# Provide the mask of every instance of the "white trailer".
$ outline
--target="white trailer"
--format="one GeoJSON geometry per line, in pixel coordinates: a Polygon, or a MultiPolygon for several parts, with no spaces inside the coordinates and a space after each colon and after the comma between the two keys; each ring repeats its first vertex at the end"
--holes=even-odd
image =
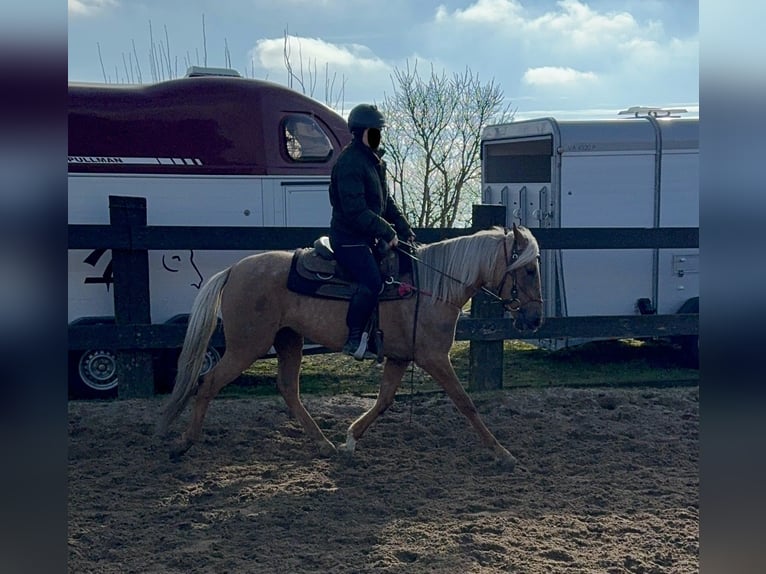
{"type": "MultiPolygon", "coordinates": [[[[109,224],[108,196],[119,195],[147,198],[147,225],[327,227],[331,212],[328,189],[331,168],[350,136],[345,120],[329,108],[304,95],[274,83],[241,78],[235,71],[191,68],[187,77],[150,85],[69,84],[68,217],[69,224],[109,224]]],[[[148,252],[152,323],[183,322],[203,281],[249,253],[238,251],[189,250],[148,252]]],[[[110,323],[114,316],[110,251],[98,250],[69,250],[68,279],[68,319],[71,324],[110,323]]],[[[74,395],[107,396],[116,392],[117,380],[115,353],[108,348],[75,349],[70,352],[70,390],[74,395]]],[[[218,350],[210,348],[209,365],[218,359],[218,350]]]]}
{"type": "MultiPolygon", "coordinates": [[[[662,110],[638,109],[635,117],[610,120],[560,121],[550,117],[489,126],[482,133],[482,203],[506,205],[506,224],[519,223],[531,228],[678,227],[699,227],[699,189],[698,118],[661,117],[662,110]]],[[[699,249],[605,249],[597,250],[544,250],[542,264],[545,310],[548,317],[600,316],[657,313],[698,312],[699,290],[699,249]]],[[[584,341],[565,338],[542,342],[555,348],[584,341]]],[[[697,337],[684,339],[692,353],[696,353],[697,337]]]]}

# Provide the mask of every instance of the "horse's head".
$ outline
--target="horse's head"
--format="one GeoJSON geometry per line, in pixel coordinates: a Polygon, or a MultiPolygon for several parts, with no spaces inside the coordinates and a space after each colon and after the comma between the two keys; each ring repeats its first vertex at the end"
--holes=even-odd
{"type": "Polygon", "coordinates": [[[514,325],[520,332],[528,329],[537,330],[543,323],[543,306],[539,258],[539,247],[536,240],[528,229],[514,224],[512,228],[512,234],[505,234],[502,256],[503,264],[498,266],[503,276],[499,281],[498,294],[503,301],[505,309],[511,312],[514,320],[514,325]]]}

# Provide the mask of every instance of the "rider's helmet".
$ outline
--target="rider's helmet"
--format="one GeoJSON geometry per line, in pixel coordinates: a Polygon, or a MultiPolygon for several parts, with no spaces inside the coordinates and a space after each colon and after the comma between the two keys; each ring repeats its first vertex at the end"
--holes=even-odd
{"type": "Polygon", "coordinates": [[[382,129],[385,125],[385,118],[375,105],[365,104],[360,104],[351,109],[348,119],[348,127],[351,132],[362,131],[368,128],[382,129]]]}

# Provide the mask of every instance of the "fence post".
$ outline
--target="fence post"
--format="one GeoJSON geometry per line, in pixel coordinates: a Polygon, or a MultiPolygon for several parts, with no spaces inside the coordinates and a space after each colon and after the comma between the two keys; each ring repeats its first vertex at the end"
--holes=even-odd
{"type": "MultiPolygon", "coordinates": [[[[469,347],[469,389],[478,391],[498,389],[502,388],[503,376],[503,340],[497,341],[471,341],[469,347]]],[[[472,227],[474,231],[490,228],[495,225],[505,226],[505,207],[500,205],[473,205],[472,218],[472,227]]],[[[502,306],[483,293],[479,293],[472,298],[471,307],[471,317],[476,318],[502,317],[504,313],[502,306]]]]}
{"type": "MultiPolygon", "coordinates": [[[[151,324],[150,308],[148,252],[144,250],[120,249],[112,249],[112,260],[114,283],[114,299],[115,321],[117,325],[151,324]]],[[[154,382],[152,360],[152,352],[145,350],[123,349],[116,352],[116,366],[119,379],[118,388],[118,398],[151,397],[154,393],[154,382]]],[[[130,228],[147,225],[146,199],[137,197],[109,196],[110,224],[114,226],[126,226],[130,228]]],[[[132,228],[129,236],[134,237],[132,228]]]]}

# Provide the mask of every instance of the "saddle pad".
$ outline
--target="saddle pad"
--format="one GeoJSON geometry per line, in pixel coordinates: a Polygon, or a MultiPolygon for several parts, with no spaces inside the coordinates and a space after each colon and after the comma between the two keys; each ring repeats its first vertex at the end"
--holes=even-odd
{"type": "MultiPolygon", "coordinates": [[[[296,250],[292,259],[287,285],[288,290],[301,294],[315,297],[346,300],[350,299],[356,289],[356,285],[345,278],[337,265],[335,261],[329,261],[319,256],[313,248],[302,248],[296,250]]],[[[412,295],[412,290],[403,296],[399,294],[398,285],[385,285],[383,293],[378,297],[381,301],[407,298],[412,295]]]]}

